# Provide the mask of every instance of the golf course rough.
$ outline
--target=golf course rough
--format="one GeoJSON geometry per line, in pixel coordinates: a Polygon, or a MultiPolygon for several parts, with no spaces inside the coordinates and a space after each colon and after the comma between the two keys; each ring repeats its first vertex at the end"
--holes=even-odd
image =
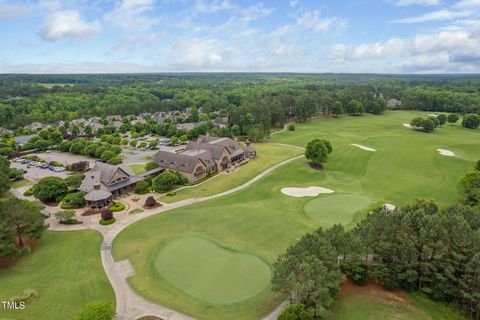
{"type": "Polygon", "coordinates": [[[305,213],[312,219],[320,225],[324,227],[330,227],[341,222],[342,225],[347,225],[353,222],[356,214],[368,208],[373,202],[373,200],[364,196],[356,194],[334,194],[336,195],[325,196],[316,198],[309,201],[305,204],[304,209],[305,213]]]}
{"type": "Polygon", "coordinates": [[[195,235],[186,235],[166,241],[160,248],[152,262],[153,272],[178,290],[209,305],[216,306],[232,304],[247,300],[270,288],[271,270],[269,265],[260,258],[252,254],[239,252],[220,245],[216,242],[207,238],[195,235]]]}

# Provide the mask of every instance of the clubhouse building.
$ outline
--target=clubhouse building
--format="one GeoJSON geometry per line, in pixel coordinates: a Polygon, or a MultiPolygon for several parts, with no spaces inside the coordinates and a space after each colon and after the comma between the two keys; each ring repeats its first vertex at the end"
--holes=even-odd
{"type": "Polygon", "coordinates": [[[130,192],[134,191],[136,185],[139,181],[143,180],[148,176],[154,175],[161,171],[159,168],[151,170],[139,175],[135,175],[131,169],[127,166],[121,165],[113,165],[97,162],[91,170],[85,173],[85,177],[78,189],[79,190],[86,193],[85,197],[86,205],[91,208],[100,208],[108,206],[112,203],[114,198],[126,195],[130,192]]]}
{"type": "Polygon", "coordinates": [[[157,152],[154,158],[160,168],[178,172],[185,177],[192,183],[206,177],[211,173],[220,172],[230,170],[256,156],[256,152],[254,148],[248,144],[242,148],[237,141],[228,138],[224,138],[208,136],[200,136],[195,142],[190,141],[184,151],[179,153],[164,151],[157,152]]]}

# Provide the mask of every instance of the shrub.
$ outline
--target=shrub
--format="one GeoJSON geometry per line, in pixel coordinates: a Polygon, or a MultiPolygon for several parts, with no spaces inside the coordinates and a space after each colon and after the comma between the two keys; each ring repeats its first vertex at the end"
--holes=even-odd
{"type": "Polygon", "coordinates": [[[447,120],[449,124],[453,125],[454,124],[459,120],[459,116],[457,114],[453,113],[447,116],[447,120]]]}
{"type": "Polygon", "coordinates": [[[49,165],[57,167],[63,167],[63,164],[56,161],[51,161],[50,160],[49,165]]]}
{"type": "Polygon", "coordinates": [[[437,118],[438,121],[440,126],[444,125],[445,124],[447,120],[447,116],[443,114],[440,114],[437,118]]]}
{"type": "Polygon", "coordinates": [[[89,166],[89,162],[87,161],[80,161],[74,163],[68,167],[69,170],[77,172],[83,172],[87,170],[89,166]]]}
{"type": "Polygon", "coordinates": [[[157,205],[158,203],[154,198],[153,196],[149,196],[146,200],[144,206],[147,208],[151,208],[157,205]]]}
{"type": "Polygon", "coordinates": [[[177,194],[175,193],[177,192],[174,191],[166,193],[166,196],[174,196],[177,194]]]}
{"type": "Polygon", "coordinates": [[[464,119],[462,121],[462,126],[466,128],[473,129],[475,129],[479,127],[480,123],[480,118],[478,115],[474,114],[469,114],[471,115],[465,115],[464,119]]]}
{"type": "Polygon", "coordinates": [[[80,173],[76,174],[74,174],[64,179],[68,186],[73,189],[77,189],[79,187],[85,176],[84,174],[80,173]]]}
{"type": "Polygon", "coordinates": [[[61,209],[67,210],[75,208],[70,204],[62,203],[60,207],[61,207],[61,209]]]}
{"type": "Polygon", "coordinates": [[[145,170],[147,171],[152,170],[158,167],[159,167],[158,163],[154,161],[149,161],[149,162],[145,164],[145,170]]]}
{"type": "Polygon", "coordinates": [[[305,305],[301,304],[293,304],[289,306],[279,315],[278,320],[312,320],[314,319],[314,315],[313,311],[306,308],[305,305]]]}
{"type": "Polygon", "coordinates": [[[29,189],[25,191],[24,195],[27,196],[32,196],[34,192],[34,188],[33,187],[29,188],[29,189]]]}
{"type": "Polygon", "coordinates": [[[154,189],[158,192],[162,192],[170,190],[175,185],[179,182],[178,176],[175,173],[167,171],[163,172],[156,177],[153,183],[154,185],[154,189]]]}
{"type": "Polygon", "coordinates": [[[288,130],[291,131],[295,131],[295,125],[292,124],[288,126],[288,130]]]}
{"type": "Polygon", "coordinates": [[[85,197],[84,199],[85,193],[83,192],[74,192],[76,193],[71,193],[66,195],[63,200],[65,204],[67,204],[71,206],[73,208],[80,208],[84,206],[85,204],[85,197]]]}
{"type": "Polygon", "coordinates": [[[55,212],[55,217],[61,222],[67,224],[69,223],[67,222],[74,221],[75,223],[76,219],[74,218],[75,216],[75,214],[73,210],[63,210],[65,211],[60,211],[56,213],[55,212]]]}
{"type": "Polygon", "coordinates": [[[75,320],[112,320],[114,316],[114,310],[110,303],[99,301],[97,302],[91,303],[84,306],[75,320]]]}
{"type": "Polygon", "coordinates": [[[101,218],[104,220],[108,220],[113,219],[113,215],[112,211],[111,211],[108,209],[102,209],[101,212],[101,218]]]}
{"type": "Polygon", "coordinates": [[[64,198],[66,195],[67,194],[59,194],[61,195],[57,195],[55,198],[55,202],[61,202],[64,198]]]}
{"type": "Polygon", "coordinates": [[[115,157],[115,155],[112,151],[108,150],[105,151],[101,154],[100,159],[105,162],[109,161],[111,158],[115,157]]]}
{"type": "Polygon", "coordinates": [[[119,202],[115,202],[112,206],[109,207],[109,210],[112,212],[117,212],[121,211],[125,209],[125,205],[123,203],[119,202]]]}
{"type": "Polygon", "coordinates": [[[101,225],[108,225],[112,224],[117,220],[114,218],[106,220],[104,219],[100,219],[99,222],[101,225]]]}
{"type": "Polygon", "coordinates": [[[149,185],[146,181],[142,180],[137,183],[135,187],[135,192],[138,194],[145,194],[149,192],[150,190],[149,185]]]}
{"type": "Polygon", "coordinates": [[[107,161],[107,164],[113,165],[117,165],[121,164],[123,160],[119,157],[117,156],[115,156],[113,157],[107,161]]]}

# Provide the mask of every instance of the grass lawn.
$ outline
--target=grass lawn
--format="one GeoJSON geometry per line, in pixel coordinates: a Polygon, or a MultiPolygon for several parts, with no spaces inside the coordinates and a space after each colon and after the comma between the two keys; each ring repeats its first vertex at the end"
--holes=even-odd
{"type": "Polygon", "coordinates": [[[21,179],[23,180],[19,180],[12,183],[11,186],[12,189],[18,188],[29,185],[33,185],[34,183],[33,181],[26,179],[21,179]]]}
{"type": "Polygon", "coordinates": [[[284,297],[273,294],[268,288],[250,299],[235,303],[214,306],[186,292],[194,289],[195,274],[191,274],[187,277],[192,281],[192,288],[178,288],[158,275],[158,268],[172,268],[179,257],[175,255],[153,263],[161,245],[179,237],[195,234],[213,240],[216,244],[237,252],[254,254],[271,265],[279,254],[306,233],[322,226],[329,226],[335,222],[343,222],[349,229],[368,213],[370,204],[387,202],[399,206],[417,197],[434,197],[442,206],[457,201],[456,182],[480,157],[479,141],[480,131],[447,126],[431,134],[411,131],[401,125],[421,113],[407,112],[390,112],[380,116],[367,115],[359,118],[343,117],[339,119],[324,119],[296,126],[296,132],[278,133],[273,140],[303,146],[314,137],[325,138],[331,140],[334,149],[323,171],[313,170],[303,158],[279,168],[249,187],[231,195],[167,212],[135,223],[119,234],[113,245],[114,254],[117,260],[129,258],[138,274],[128,279],[133,288],[148,299],[203,319],[258,319],[273,309],[284,297]],[[303,187],[318,186],[335,190],[337,194],[320,196],[316,198],[294,198],[280,193],[282,187],[303,187]],[[454,151],[459,157],[447,157],[437,154],[436,147],[454,151]],[[351,146],[352,142],[377,149],[377,152],[370,152],[351,146]]]}
{"type": "Polygon", "coordinates": [[[419,293],[411,294],[410,295],[403,292],[394,292],[388,291],[368,285],[366,288],[362,287],[358,287],[353,291],[346,294],[341,293],[339,298],[333,307],[331,316],[326,319],[331,320],[341,320],[345,319],[352,320],[371,320],[384,319],[407,320],[458,320],[465,319],[458,310],[438,302],[434,302],[427,297],[419,293]]]}
{"type": "Polygon", "coordinates": [[[356,194],[333,194],[335,195],[324,196],[315,198],[309,201],[305,205],[304,210],[306,214],[320,225],[326,227],[330,227],[336,224],[340,223],[344,225],[347,225],[352,222],[355,216],[359,212],[364,211],[373,204],[372,200],[366,197],[356,194]]]}
{"type": "Polygon", "coordinates": [[[160,201],[170,203],[189,198],[208,196],[236,187],[250,180],[263,171],[275,164],[292,157],[302,154],[302,151],[294,148],[265,143],[253,145],[257,151],[257,157],[241,167],[234,172],[229,174],[219,174],[202,183],[197,186],[190,187],[177,191],[175,196],[166,196],[161,198],[160,201]]]}
{"type": "Polygon", "coordinates": [[[189,235],[168,241],[162,245],[153,261],[154,267],[158,275],[173,286],[187,294],[210,305],[222,305],[236,303],[249,299],[269,288],[271,273],[269,265],[259,258],[251,254],[238,252],[221,246],[209,239],[193,235],[189,235]]]}
{"type": "Polygon", "coordinates": [[[0,300],[7,300],[11,297],[21,294],[24,289],[32,289],[38,292],[39,298],[26,306],[25,310],[10,311],[0,308],[0,319],[14,319],[18,320],[27,319],[74,319],[80,310],[85,304],[99,300],[105,300],[115,305],[115,300],[113,291],[103,269],[100,257],[99,249],[101,242],[101,236],[93,231],[49,232],[47,231],[34,249],[32,253],[22,259],[14,266],[4,269],[0,269],[0,300]]]}
{"type": "Polygon", "coordinates": [[[135,174],[140,174],[145,172],[145,164],[131,164],[129,166],[135,174]]]}

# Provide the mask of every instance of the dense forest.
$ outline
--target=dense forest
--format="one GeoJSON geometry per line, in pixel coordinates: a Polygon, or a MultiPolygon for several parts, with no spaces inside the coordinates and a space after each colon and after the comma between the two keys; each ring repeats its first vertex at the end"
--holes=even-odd
{"type": "Polygon", "coordinates": [[[359,113],[363,112],[380,113],[385,107],[420,110],[466,113],[480,113],[480,76],[470,75],[405,76],[383,75],[345,74],[199,74],[123,74],[89,75],[0,75],[0,127],[15,129],[34,122],[51,123],[60,120],[66,121],[94,116],[121,115],[135,115],[144,112],[172,111],[195,107],[207,115],[228,114],[231,124],[241,124],[246,114],[251,114],[255,125],[266,131],[272,127],[283,125],[287,119],[295,117],[297,121],[303,121],[315,115],[326,113],[359,113]],[[397,99],[402,104],[387,105],[389,99],[397,99]]]}

